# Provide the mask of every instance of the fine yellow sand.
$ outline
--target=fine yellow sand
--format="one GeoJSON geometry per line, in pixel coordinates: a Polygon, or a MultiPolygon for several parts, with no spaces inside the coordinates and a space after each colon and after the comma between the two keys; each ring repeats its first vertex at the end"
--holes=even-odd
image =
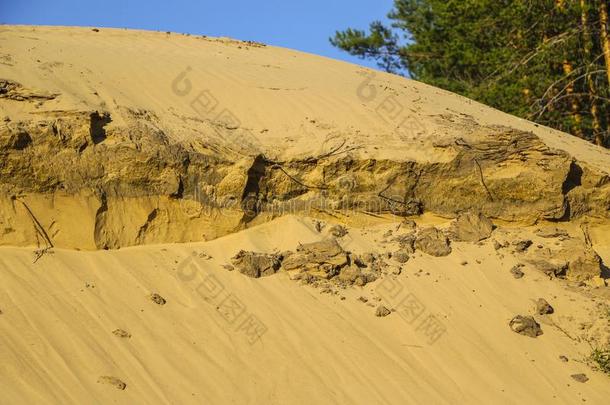
{"type": "MultiPolygon", "coordinates": [[[[610,391],[607,375],[591,371],[582,361],[591,352],[586,342],[576,343],[558,328],[542,323],[544,334],[536,340],[513,333],[506,324],[515,313],[530,313],[534,298],[546,297],[553,302],[558,315],[552,319],[568,331],[578,328],[573,319],[582,319],[595,310],[595,299],[536,273],[516,281],[507,270],[515,263],[498,259],[491,245],[454,244],[454,253],[445,259],[416,255],[402,274],[364,288],[356,287],[333,297],[290,280],[285,272],[265,279],[250,279],[221,267],[240,249],[267,251],[294,249],[298,243],[321,239],[310,219],[288,217],[207,243],[129,248],[117,251],[81,252],[58,250],[34,263],[31,248],[1,248],[0,339],[2,403],[327,403],[382,404],[413,403],[581,403],[605,404],[610,391]],[[396,314],[383,318],[374,317],[374,309],[357,300],[379,296],[389,307],[396,288],[403,288],[396,299],[413,294],[425,308],[425,315],[435,314],[447,331],[431,345],[427,333],[396,314]],[[218,308],[229,294],[242,303],[246,313],[232,325],[218,308]],[[239,330],[246,315],[254,315],[267,330],[251,345],[247,330],[239,330]],[[98,376],[117,376],[128,385],[124,392],[96,383],[98,376]],[[167,304],[159,307],[147,298],[153,291],[165,297],[167,304]],[[591,378],[585,385],[574,381],[569,375],[584,372],[591,378]],[[119,327],[133,336],[124,340],[110,333],[119,327]],[[213,257],[191,259],[192,251],[213,257]],[[570,358],[567,363],[560,362],[560,354],[570,358]]],[[[386,224],[354,231],[344,243],[355,252],[380,251],[379,245],[372,241],[397,224],[386,224]]]]}

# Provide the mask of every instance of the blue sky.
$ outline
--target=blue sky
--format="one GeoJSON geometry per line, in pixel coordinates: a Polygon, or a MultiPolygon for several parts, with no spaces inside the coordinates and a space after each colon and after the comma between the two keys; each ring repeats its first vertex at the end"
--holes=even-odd
{"type": "Polygon", "coordinates": [[[327,39],[337,30],[349,27],[365,29],[372,20],[387,21],[386,16],[392,7],[393,0],[269,0],[265,1],[245,0],[206,0],[196,1],[174,0],[115,0],[99,1],[77,0],[0,0],[0,23],[13,24],[58,25],[132,28],[218,36],[226,36],[244,40],[252,40],[295,49],[373,67],[376,63],[355,58],[331,46],[327,39]]]}

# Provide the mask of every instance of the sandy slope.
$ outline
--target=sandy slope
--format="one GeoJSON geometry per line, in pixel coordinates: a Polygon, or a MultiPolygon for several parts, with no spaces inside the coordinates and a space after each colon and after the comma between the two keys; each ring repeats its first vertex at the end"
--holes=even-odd
{"type": "MultiPolygon", "coordinates": [[[[586,343],[576,343],[550,324],[551,319],[570,333],[595,310],[599,298],[533,272],[515,281],[508,271],[515,259],[501,259],[490,244],[454,244],[454,253],[443,259],[418,254],[406,264],[403,272],[362,288],[354,287],[332,296],[290,280],[284,272],[264,279],[251,279],[221,268],[238,249],[265,251],[293,249],[299,243],[321,239],[309,219],[285,218],[207,243],[129,248],[116,251],[84,252],[58,250],[32,265],[32,250],[21,248],[2,248],[0,280],[0,375],[1,403],[350,403],[354,404],[487,403],[606,403],[610,390],[608,376],[592,371],[582,361],[591,350],[586,343]],[[425,331],[395,313],[385,318],[374,317],[374,309],[357,298],[380,296],[390,308],[393,300],[388,288],[404,287],[397,299],[411,293],[425,306],[425,315],[435,314],[447,331],[431,345],[425,331]],[[515,313],[532,313],[532,300],[544,296],[554,304],[557,313],[541,323],[545,334],[535,340],[513,333],[506,324],[515,313]],[[256,316],[268,330],[253,345],[239,325],[246,315],[231,324],[221,316],[223,298],[229,294],[241,300],[248,314],[256,316]],[[124,392],[95,382],[102,375],[118,376],[128,385],[124,392]],[[153,291],[167,299],[166,306],[158,306],[146,298],[153,291]],[[569,375],[585,371],[591,380],[584,384],[573,381],[569,375]],[[110,332],[120,327],[133,335],[130,339],[120,339],[110,332]],[[209,254],[213,259],[195,258],[196,271],[189,262],[192,252],[209,254]],[[218,298],[212,298],[212,284],[224,288],[218,298]],[[565,364],[558,359],[561,354],[571,359],[565,364]]],[[[374,241],[397,224],[383,224],[352,231],[341,243],[355,252],[388,250],[374,241]]]]}

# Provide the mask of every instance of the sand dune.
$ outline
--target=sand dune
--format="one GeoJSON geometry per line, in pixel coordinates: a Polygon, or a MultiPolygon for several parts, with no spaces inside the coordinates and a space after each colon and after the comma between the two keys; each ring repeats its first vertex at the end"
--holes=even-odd
{"type": "Polygon", "coordinates": [[[417,82],[312,55],[251,42],[168,33],[88,28],[1,26],[0,37],[0,403],[238,404],[453,404],[608,403],[610,379],[591,358],[593,348],[610,348],[610,291],[607,286],[610,258],[610,153],[584,141],[505,114],[459,96],[417,82]],[[515,315],[532,316],[543,332],[535,338],[510,330],[515,315]],[[542,297],[555,311],[541,314],[535,306],[542,297]]]}

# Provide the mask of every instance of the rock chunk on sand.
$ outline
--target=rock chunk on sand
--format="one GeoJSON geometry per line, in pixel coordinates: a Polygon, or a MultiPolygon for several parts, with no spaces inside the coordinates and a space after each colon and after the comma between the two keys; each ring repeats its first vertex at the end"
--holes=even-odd
{"type": "Polygon", "coordinates": [[[98,378],[97,382],[101,384],[105,384],[113,386],[117,389],[120,390],[125,390],[127,385],[123,381],[116,377],[110,376],[102,376],[98,378]]]}
{"type": "Polygon", "coordinates": [[[417,236],[415,244],[416,248],[430,255],[438,257],[449,255],[452,251],[448,239],[442,231],[434,227],[422,229],[417,236]]]}
{"type": "Polygon", "coordinates": [[[269,276],[274,274],[281,268],[281,258],[279,255],[258,253],[241,250],[237,255],[232,258],[231,261],[234,267],[241,273],[249,277],[254,278],[269,276]]]}
{"type": "Polygon", "coordinates": [[[571,281],[580,282],[590,281],[601,276],[602,272],[602,262],[600,256],[589,246],[581,240],[574,238],[570,238],[562,241],[555,247],[551,249],[540,249],[529,253],[529,262],[549,276],[561,278],[565,278],[571,281]]]}
{"type": "Polygon", "coordinates": [[[536,303],[536,312],[540,315],[545,315],[554,313],[554,308],[543,298],[539,298],[536,303]]]}
{"type": "Polygon", "coordinates": [[[391,311],[386,307],[382,305],[381,305],[377,307],[375,314],[378,317],[385,317],[391,314],[391,311]]]}
{"type": "Polygon", "coordinates": [[[403,234],[397,236],[393,238],[393,241],[398,242],[400,248],[409,254],[415,253],[415,248],[416,236],[414,232],[409,233],[403,234]]]}
{"type": "Polygon", "coordinates": [[[487,217],[480,213],[466,212],[464,213],[460,213],[456,219],[452,223],[449,231],[452,239],[456,241],[473,242],[478,242],[488,238],[491,236],[493,229],[493,223],[487,217]]]}
{"type": "Polygon", "coordinates": [[[589,379],[586,374],[582,373],[578,373],[580,374],[574,374],[570,376],[576,381],[582,383],[586,383],[589,379]]]}
{"type": "Polygon", "coordinates": [[[347,228],[341,225],[334,225],[329,229],[329,233],[333,236],[337,238],[340,238],[348,234],[348,232],[347,228]]]}
{"type": "Polygon", "coordinates": [[[537,269],[542,272],[546,275],[550,277],[565,278],[567,271],[568,267],[568,263],[564,262],[560,262],[548,261],[545,259],[532,259],[528,261],[537,269]]]}
{"type": "Polygon", "coordinates": [[[504,241],[506,242],[500,243],[499,241],[495,240],[493,242],[493,246],[496,251],[497,251],[501,249],[505,248],[509,246],[508,242],[504,241]]]}
{"type": "Polygon", "coordinates": [[[116,336],[120,338],[130,338],[131,336],[131,334],[126,331],[122,329],[115,329],[112,333],[116,336]]]}
{"type": "Polygon", "coordinates": [[[526,252],[528,249],[533,243],[531,240],[517,240],[512,243],[516,252],[521,253],[526,252]]]}
{"type": "Polygon", "coordinates": [[[409,259],[410,258],[408,250],[404,249],[400,249],[392,254],[392,258],[399,263],[406,263],[409,259]]]}
{"type": "Polygon", "coordinates": [[[339,274],[336,278],[339,284],[348,285],[355,284],[358,286],[363,286],[376,280],[377,278],[375,275],[369,272],[363,272],[358,266],[353,265],[342,268],[339,274]]]}
{"type": "Polygon", "coordinates": [[[282,262],[282,268],[288,271],[299,269],[303,271],[307,271],[317,276],[328,279],[338,274],[340,268],[348,264],[348,257],[346,253],[335,239],[327,239],[322,241],[299,245],[296,252],[286,257],[282,262]]]}
{"type": "Polygon", "coordinates": [[[339,285],[345,287],[353,285],[363,286],[376,280],[378,275],[375,264],[377,260],[373,254],[371,263],[367,262],[368,258],[352,256],[341,247],[335,239],[327,239],[322,241],[298,245],[296,252],[285,253],[281,268],[291,273],[291,278],[316,286],[318,282],[330,280],[339,285]]]}
{"type": "Polygon", "coordinates": [[[571,281],[587,281],[600,276],[602,272],[602,262],[600,257],[591,247],[586,247],[582,249],[571,249],[564,254],[569,258],[568,260],[567,279],[571,281]]]}
{"type": "Polygon", "coordinates": [[[514,278],[517,279],[523,278],[525,274],[524,273],[521,269],[522,266],[523,268],[523,265],[516,265],[512,267],[510,271],[514,278]]]}
{"type": "Polygon", "coordinates": [[[152,302],[159,305],[164,305],[166,304],[166,300],[163,297],[156,293],[152,293],[149,297],[152,302]]]}
{"type": "Polygon", "coordinates": [[[527,336],[534,338],[543,334],[542,330],[540,326],[533,317],[527,316],[517,315],[510,321],[509,326],[513,331],[522,335],[527,336]]]}

